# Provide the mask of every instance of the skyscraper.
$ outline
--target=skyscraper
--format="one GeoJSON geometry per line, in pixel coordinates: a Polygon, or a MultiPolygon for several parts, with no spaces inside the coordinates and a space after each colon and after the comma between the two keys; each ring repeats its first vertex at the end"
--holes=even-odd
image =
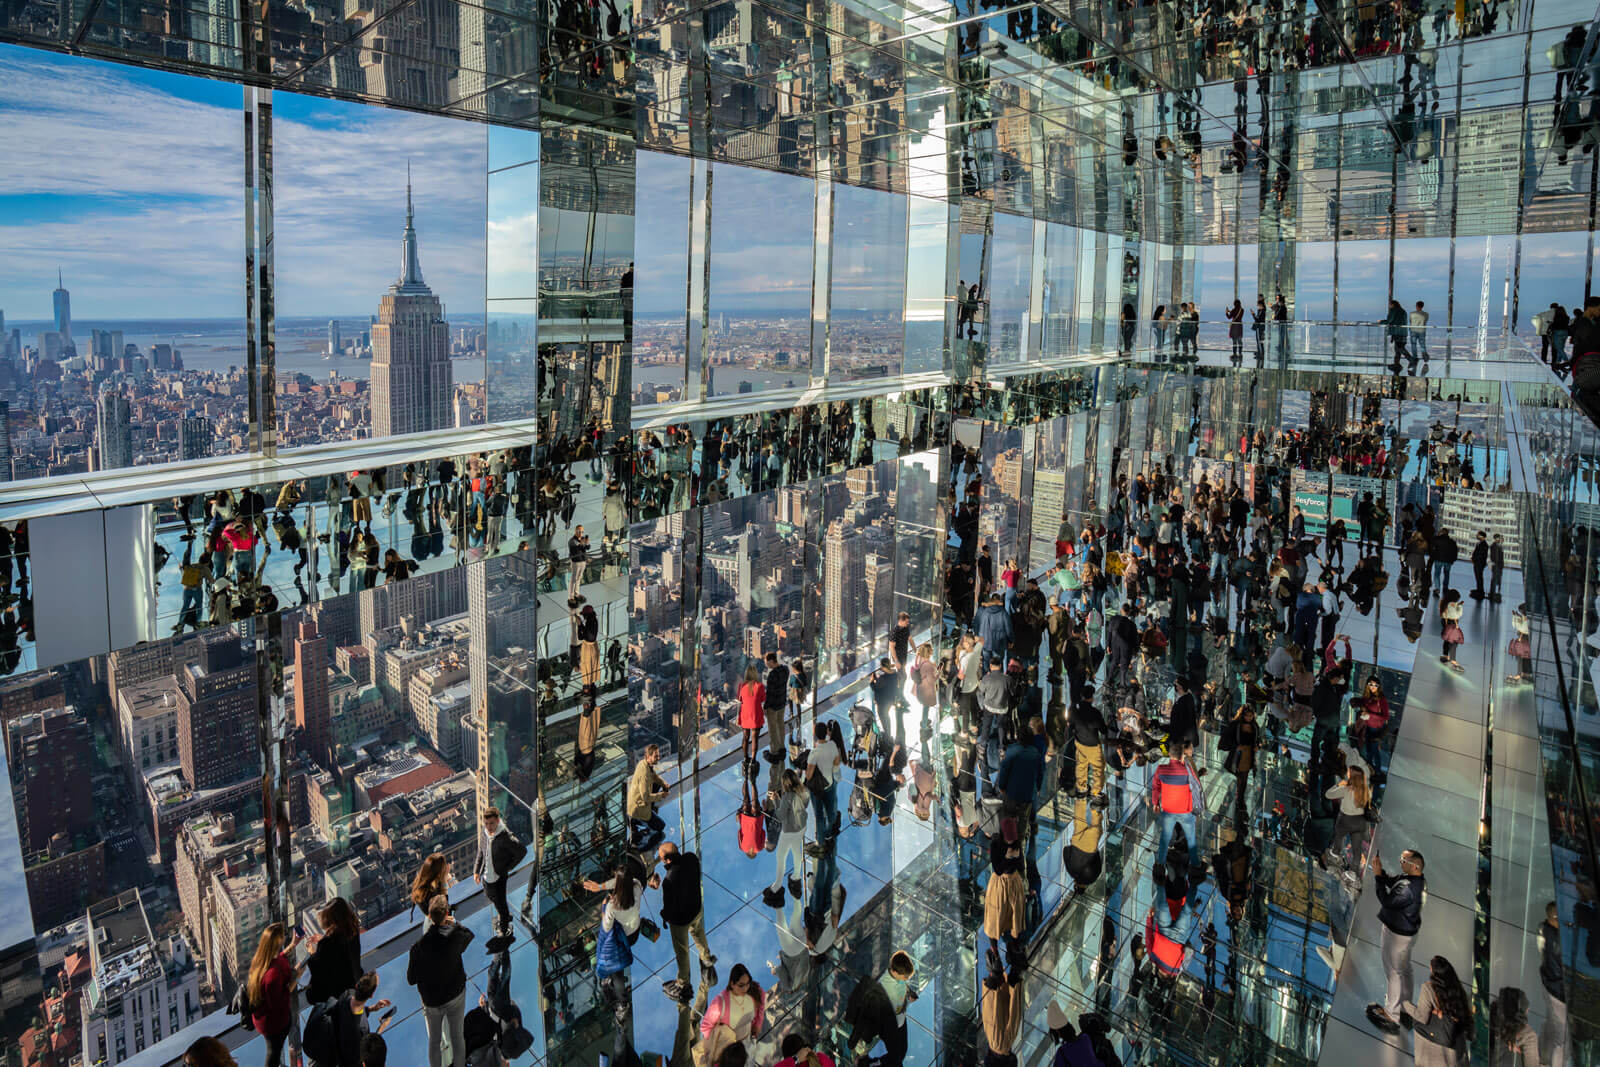
{"type": "Polygon", "coordinates": [[[9,414],[10,406],[8,401],[0,401],[0,482],[7,482],[11,480],[12,452],[10,438],[9,414]]]}
{"type": "Polygon", "coordinates": [[[58,286],[53,292],[54,323],[55,331],[61,335],[61,343],[66,348],[72,348],[70,293],[65,288],[58,267],[58,286]]]}
{"type": "Polygon", "coordinates": [[[331,746],[331,724],[328,685],[328,642],[318,631],[317,623],[309,618],[300,622],[294,644],[295,681],[294,686],[296,724],[303,732],[304,748],[326,767],[332,767],[331,746]]]}
{"type": "Polygon", "coordinates": [[[211,456],[214,436],[210,418],[189,411],[180,422],[180,457],[185,460],[203,458],[211,456]]]}
{"type": "Polygon", "coordinates": [[[203,639],[199,661],[184,664],[179,672],[178,731],[179,762],[186,782],[195,790],[208,789],[241,781],[259,770],[258,746],[254,744],[256,709],[255,667],[251,658],[244,657],[238,635],[221,634],[203,639]]]}
{"type": "Polygon", "coordinates": [[[123,332],[119,330],[107,330],[93,329],[91,333],[91,352],[96,370],[116,367],[124,352],[124,341],[123,332]]]}
{"type": "Polygon", "coordinates": [[[835,520],[827,529],[824,548],[824,640],[829,650],[837,652],[854,647],[857,631],[858,599],[861,592],[863,573],[862,560],[857,551],[853,550],[843,521],[835,520]]]}
{"type": "Polygon", "coordinates": [[[108,470],[133,466],[133,455],[130,405],[126,396],[116,387],[108,387],[101,393],[97,407],[98,470],[108,470]]]}
{"type": "Polygon", "coordinates": [[[377,323],[372,328],[371,406],[374,437],[423,432],[451,426],[452,369],[449,357],[449,327],[441,301],[423,281],[414,226],[410,183],[408,175],[406,224],[403,239],[401,276],[381,299],[377,323]]]}
{"type": "Polygon", "coordinates": [[[328,336],[327,341],[327,354],[336,355],[341,351],[342,347],[340,323],[335,319],[330,319],[327,325],[328,336]]]}
{"type": "Polygon", "coordinates": [[[94,817],[92,777],[94,769],[94,741],[90,723],[73,708],[60,706],[14,720],[8,725],[12,780],[22,849],[25,854],[43,851],[56,834],[74,835],[89,829],[94,817]]]}

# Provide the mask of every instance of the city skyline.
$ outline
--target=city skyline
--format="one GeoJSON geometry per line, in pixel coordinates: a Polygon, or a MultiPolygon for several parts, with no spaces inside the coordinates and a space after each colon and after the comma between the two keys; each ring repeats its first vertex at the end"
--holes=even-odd
{"type": "MultiPolygon", "coordinates": [[[[0,301],[9,321],[53,320],[49,276],[60,266],[76,295],[75,318],[132,321],[244,319],[243,295],[237,282],[244,262],[242,100],[238,87],[0,44],[0,135],[13,146],[93,145],[65,168],[39,168],[35,151],[6,153],[0,167],[0,301]]],[[[404,192],[405,161],[411,158],[417,199],[428,205],[431,284],[447,307],[482,310],[484,297],[485,126],[280,92],[274,95],[275,242],[278,315],[331,318],[365,306],[393,280],[393,205],[404,192]]]]}

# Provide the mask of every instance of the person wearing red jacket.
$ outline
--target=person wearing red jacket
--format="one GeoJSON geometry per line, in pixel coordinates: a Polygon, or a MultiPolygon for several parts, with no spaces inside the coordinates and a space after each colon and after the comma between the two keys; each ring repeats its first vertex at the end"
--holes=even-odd
{"type": "Polygon", "coordinates": [[[1367,681],[1357,701],[1356,735],[1366,762],[1375,772],[1378,768],[1378,759],[1380,752],[1380,742],[1390,719],[1390,706],[1379,678],[1373,674],[1367,681]]]}
{"type": "Polygon", "coordinates": [[[1181,743],[1177,756],[1160,765],[1155,773],[1150,791],[1151,802],[1159,822],[1159,843],[1156,865],[1165,864],[1174,829],[1183,826],[1188,851],[1191,856],[1198,854],[1198,812],[1203,806],[1203,796],[1198,778],[1191,764],[1193,744],[1186,740],[1181,743]]]}

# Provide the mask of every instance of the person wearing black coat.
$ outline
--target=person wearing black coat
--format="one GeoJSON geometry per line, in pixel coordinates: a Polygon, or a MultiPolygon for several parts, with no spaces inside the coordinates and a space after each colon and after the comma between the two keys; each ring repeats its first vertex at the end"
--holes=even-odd
{"type": "Polygon", "coordinates": [[[1386,983],[1385,1002],[1368,1004],[1366,1013],[1370,1022],[1389,1033],[1399,1033],[1402,1004],[1413,1002],[1412,985],[1411,950],[1419,929],[1425,882],[1423,875],[1423,856],[1414,850],[1402,852],[1400,874],[1389,874],[1384,871],[1380,855],[1374,854],[1372,864],[1379,910],[1378,917],[1382,929],[1381,944],[1386,983]]]}
{"type": "Polygon", "coordinates": [[[784,759],[785,715],[785,705],[789,681],[789,668],[781,662],[776,652],[768,651],[764,660],[767,671],[763,709],[768,729],[769,747],[765,757],[769,762],[778,763],[784,759]]]}
{"type": "Polygon", "coordinates": [[[1447,529],[1441,528],[1428,541],[1428,551],[1433,563],[1432,570],[1432,579],[1435,590],[1441,591],[1449,587],[1449,581],[1452,569],[1459,556],[1459,548],[1447,529]]]}
{"type": "Polygon", "coordinates": [[[516,865],[515,857],[521,846],[505,825],[497,808],[488,807],[481,814],[482,832],[479,839],[474,878],[484,886],[486,897],[494,908],[493,930],[497,937],[511,934],[510,910],[507,901],[507,882],[516,865]]]}
{"type": "Polygon", "coordinates": [[[1091,699],[1081,699],[1073,705],[1069,723],[1075,748],[1074,798],[1092,799],[1097,811],[1107,805],[1104,747],[1107,725],[1100,707],[1091,699]]]}
{"type": "Polygon", "coordinates": [[[1489,548],[1490,575],[1489,598],[1492,602],[1497,603],[1501,602],[1501,589],[1505,560],[1504,550],[1501,535],[1495,534],[1489,548]]]}
{"type": "Polygon", "coordinates": [[[381,1018],[375,1030],[370,1027],[371,1012],[380,1012],[390,1007],[389,999],[371,1000],[378,987],[378,975],[369,972],[361,977],[351,991],[340,997],[333,1010],[332,1021],[336,1059],[333,1064],[314,1063],[315,1067],[363,1067],[362,1046],[369,1033],[382,1034],[393,1017],[381,1018]]]}
{"type": "Polygon", "coordinates": [[[1133,604],[1125,601],[1120,612],[1111,616],[1106,622],[1108,657],[1110,662],[1106,681],[1110,684],[1120,680],[1130,664],[1139,646],[1139,632],[1133,617],[1133,604]]]}
{"type": "Polygon", "coordinates": [[[441,1038],[448,1033],[452,1065],[464,1064],[467,1047],[464,1032],[466,974],[462,956],[475,934],[454,920],[447,897],[440,893],[429,902],[427,929],[410,949],[406,981],[417,988],[428,1036],[429,1067],[441,1067],[441,1038]]]}
{"type": "Polygon", "coordinates": [[[1180,675],[1174,682],[1178,694],[1171,709],[1168,732],[1168,750],[1175,753],[1186,740],[1198,747],[1199,740],[1198,725],[1198,705],[1192,690],[1192,679],[1180,675]]]}
{"type": "Polygon", "coordinates": [[[1470,556],[1470,560],[1474,575],[1475,587],[1471,594],[1474,599],[1482,600],[1486,595],[1484,581],[1485,571],[1488,567],[1490,555],[1486,532],[1481,530],[1477,532],[1475,544],[1470,556]]]}
{"type": "Polygon", "coordinates": [[[1547,1010],[1544,1031],[1541,1037],[1544,1047],[1550,1050],[1549,1067],[1562,1067],[1571,1060],[1565,985],[1566,974],[1561,952],[1561,926],[1557,903],[1552,901],[1547,904],[1545,920],[1536,932],[1540,956],[1539,976],[1547,997],[1547,1010]]]}
{"type": "Polygon", "coordinates": [[[915,971],[914,963],[904,951],[896,951],[891,958],[889,968],[883,979],[862,979],[854,988],[846,1005],[843,1021],[850,1029],[849,1041],[858,1061],[864,1061],[866,1052],[880,1039],[885,1043],[885,1053],[875,1061],[879,1067],[902,1067],[908,1048],[908,1034],[902,1017],[916,993],[909,985],[915,971]]]}
{"type": "Polygon", "coordinates": [[[1318,679],[1309,701],[1314,716],[1310,763],[1313,773],[1322,766],[1323,761],[1337,744],[1348,676],[1346,667],[1340,661],[1318,679]]]}
{"type": "Polygon", "coordinates": [[[308,1004],[317,1004],[338,996],[353,988],[363,972],[361,964],[362,951],[359,927],[353,908],[342,898],[335,898],[317,915],[323,931],[312,943],[312,951],[306,962],[308,977],[304,1000],[308,1004]]]}

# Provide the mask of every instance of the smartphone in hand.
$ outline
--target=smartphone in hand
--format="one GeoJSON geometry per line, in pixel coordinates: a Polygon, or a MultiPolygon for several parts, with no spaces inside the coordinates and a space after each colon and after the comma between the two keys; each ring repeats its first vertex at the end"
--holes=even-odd
{"type": "Polygon", "coordinates": [[[397,1007],[391,1005],[380,1017],[380,1023],[385,1022],[392,1018],[396,1013],[397,1007]]]}

